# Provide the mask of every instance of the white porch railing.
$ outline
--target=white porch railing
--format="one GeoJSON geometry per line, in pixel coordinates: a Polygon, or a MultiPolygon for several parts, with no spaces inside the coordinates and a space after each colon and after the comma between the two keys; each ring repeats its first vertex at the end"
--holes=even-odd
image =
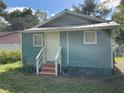
{"type": "Polygon", "coordinates": [[[39,74],[39,70],[43,63],[44,64],[46,62],[45,55],[45,47],[43,47],[40,51],[36,57],[36,74],[38,75],[39,74]]]}
{"type": "Polygon", "coordinates": [[[61,57],[62,51],[61,53],[62,47],[60,46],[56,55],[55,60],[55,74],[57,77],[58,73],[58,63],[60,66],[60,73],[62,70],[62,66],[61,57]]]}

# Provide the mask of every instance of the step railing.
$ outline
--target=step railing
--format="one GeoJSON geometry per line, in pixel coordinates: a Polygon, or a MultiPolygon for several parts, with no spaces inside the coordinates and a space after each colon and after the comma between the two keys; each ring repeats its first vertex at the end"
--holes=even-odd
{"type": "Polygon", "coordinates": [[[55,74],[57,77],[58,73],[58,64],[60,67],[60,69],[59,69],[61,73],[62,69],[62,63],[61,59],[62,51],[62,47],[60,46],[57,53],[55,57],[55,74]]]}
{"type": "Polygon", "coordinates": [[[45,47],[43,47],[40,51],[36,57],[36,74],[38,75],[39,74],[39,70],[44,63],[46,62],[45,57],[45,47]]]}

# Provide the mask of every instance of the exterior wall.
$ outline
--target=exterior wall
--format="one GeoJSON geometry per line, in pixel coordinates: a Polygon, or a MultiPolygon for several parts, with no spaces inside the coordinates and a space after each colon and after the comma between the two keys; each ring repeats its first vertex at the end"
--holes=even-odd
{"type": "Polygon", "coordinates": [[[21,51],[21,44],[0,44],[0,49],[11,50],[17,50],[21,51]]]}
{"type": "MultiPolygon", "coordinates": [[[[35,59],[38,54],[42,48],[43,47],[37,47],[33,46],[33,33],[22,33],[22,61],[28,63],[35,64],[36,60],[35,59]]],[[[60,45],[60,34],[58,31],[57,33],[55,32],[53,33],[46,33],[47,35],[45,38],[44,43],[46,43],[46,45],[44,45],[49,47],[46,47],[47,51],[47,60],[50,61],[54,60],[55,57],[57,53],[58,49],[60,45]]],[[[34,33],[37,34],[39,33],[34,33]]]]}
{"type": "Polygon", "coordinates": [[[85,24],[86,26],[86,24],[99,23],[88,19],[87,19],[79,17],[69,14],[65,14],[51,21],[46,24],[41,26],[42,27],[50,27],[63,26],[76,25],[81,25],[85,24]]]}
{"type": "MultiPolygon", "coordinates": [[[[111,56],[111,31],[105,30],[104,31],[100,30],[102,31],[97,31],[97,44],[84,44],[84,33],[83,31],[67,32],[60,32],[60,44],[62,47],[62,62],[63,70],[68,69],[70,73],[77,73],[75,72],[81,73],[85,73],[83,72],[90,73],[94,73],[98,74],[99,73],[108,74],[106,75],[111,74],[112,70],[112,66],[111,61],[112,63],[111,56]],[[69,62],[66,61],[69,60],[69,62]],[[68,55],[68,59],[67,57],[68,55]]],[[[33,33],[22,33],[22,60],[23,62],[35,64],[35,59],[37,55],[38,54],[42,47],[33,47],[33,33]]]]}
{"type": "Polygon", "coordinates": [[[33,33],[22,33],[22,61],[28,63],[35,64],[36,60],[35,59],[37,55],[41,49],[43,47],[33,47],[33,33]]]}
{"type": "MultiPolygon", "coordinates": [[[[107,30],[105,31],[97,31],[97,44],[88,44],[86,45],[85,46],[83,38],[84,39],[83,35],[84,37],[84,33],[83,31],[68,32],[69,50],[68,48],[69,54],[69,66],[86,67],[90,67],[105,68],[109,69],[110,67],[110,70],[112,66],[111,65],[111,31],[107,31],[107,30]]],[[[67,32],[61,32],[60,39],[61,39],[62,53],[63,53],[62,57],[63,67],[66,67],[67,65],[67,32]]]]}
{"type": "MultiPolygon", "coordinates": [[[[6,35],[0,36],[0,44],[21,44],[21,33],[9,33],[7,34],[6,32],[6,35]]],[[[4,35],[4,32],[3,33],[4,35]]],[[[1,34],[1,33],[0,32],[0,34],[1,34]]]]}
{"type": "Polygon", "coordinates": [[[21,33],[14,32],[16,33],[12,32],[1,32],[0,35],[0,49],[13,50],[17,50],[21,51],[21,33]]]}

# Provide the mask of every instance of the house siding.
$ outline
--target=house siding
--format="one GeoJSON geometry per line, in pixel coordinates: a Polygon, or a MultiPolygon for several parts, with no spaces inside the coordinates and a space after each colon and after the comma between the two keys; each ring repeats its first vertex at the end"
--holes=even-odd
{"type": "Polygon", "coordinates": [[[11,50],[16,50],[21,51],[21,33],[18,33],[14,32],[16,33],[8,32],[1,32],[0,35],[0,49],[11,50]]]}
{"type": "MultiPolygon", "coordinates": [[[[100,30],[102,31],[97,31],[97,44],[84,44],[84,32],[82,31],[68,32],[69,38],[68,37],[69,43],[69,66],[71,67],[75,66],[76,67],[87,67],[102,68],[111,69],[111,31],[105,30],[100,30]]],[[[67,32],[61,32],[60,37],[63,54],[62,56],[63,62],[62,60],[63,64],[63,67],[66,67],[67,65],[67,38],[66,36],[67,32]]]]}
{"type": "Polygon", "coordinates": [[[62,15],[59,17],[39,27],[54,27],[63,26],[76,25],[83,25],[90,24],[97,23],[99,22],[88,19],[79,17],[69,14],[66,14],[62,15]]]}
{"type": "Polygon", "coordinates": [[[37,54],[38,54],[42,47],[34,47],[33,44],[33,33],[22,33],[22,62],[24,62],[28,64],[28,63],[31,64],[35,64],[36,62],[35,57],[36,59],[37,54]]]}
{"type": "MultiPolygon", "coordinates": [[[[8,34],[7,33],[4,35],[4,32],[3,32],[3,36],[2,35],[0,36],[0,44],[21,44],[21,33],[10,33],[8,32],[8,34]]],[[[1,33],[0,34],[1,34],[1,33]]]]}

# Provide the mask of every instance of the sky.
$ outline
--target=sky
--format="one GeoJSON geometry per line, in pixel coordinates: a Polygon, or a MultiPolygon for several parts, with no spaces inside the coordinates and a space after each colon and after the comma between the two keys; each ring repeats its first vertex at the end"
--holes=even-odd
{"type": "Polygon", "coordinates": [[[33,9],[34,10],[41,9],[39,10],[47,11],[49,15],[52,15],[57,13],[67,8],[70,9],[74,3],[74,5],[77,5],[82,2],[84,1],[82,0],[4,0],[8,7],[9,11],[10,11],[15,8],[20,8],[29,7],[33,9]]]}
{"type": "MultiPolygon", "coordinates": [[[[4,0],[7,5],[8,9],[7,7],[7,11],[11,12],[12,11],[16,9],[24,10],[22,9],[28,7],[33,9],[34,10],[35,10],[39,9],[43,11],[47,11],[48,12],[48,16],[51,16],[65,9],[71,9],[72,7],[72,5],[78,5],[78,4],[83,2],[85,0],[4,0]]],[[[116,6],[119,4],[117,3],[121,0],[110,0],[111,2],[107,5],[105,6],[110,8],[112,8],[110,7],[116,6]]],[[[106,0],[98,0],[97,1],[103,2],[106,0]]]]}

